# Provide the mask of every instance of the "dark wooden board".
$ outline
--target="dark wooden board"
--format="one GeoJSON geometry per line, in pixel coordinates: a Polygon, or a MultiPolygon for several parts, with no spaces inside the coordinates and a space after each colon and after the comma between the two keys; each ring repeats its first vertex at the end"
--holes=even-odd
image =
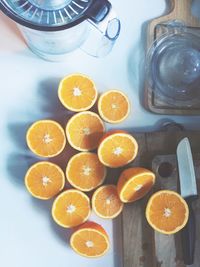
{"type": "MultiPolygon", "coordinates": [[[[154,232],[153,230],[148,224],[145,217],[145,209],[146,203],[150,195],[155,191],[161,189],[169,189],[178,191],[177,185],[178,177],[175,152],[178,142],[185,137],[189,138],[195,158],[195,167],[197,174],[198,185],[200,189],[200,158],[197,153],[200,153],[200,132],[194,131],[184,131],[175,126],[169,126],[162,131],[149,133],[133,133],[134,137],[137,139],[139,146],[139,152],[137,157],[131,166],[142,166],[153,170],[156,174],[156,184],[154,188],[145,198],[134,203],[125,205],[122,215],[123,250],[123,261],[124,267],[185,267],[182,260],[181,244],[179,234],[168,236],[154,232]],[[171,165],[171,170],[169,174],[159,168],[163,162],[165,165],[166,163],[171,165]]],[[[200,267],[200,231],[197,231],[197,238],[195,254],[195,264],[191,267],[200,267]]],[[[195,204],[196,218],[197,221],[196,226],[200,225],[200,200],[197,200],[195,204]]]]}

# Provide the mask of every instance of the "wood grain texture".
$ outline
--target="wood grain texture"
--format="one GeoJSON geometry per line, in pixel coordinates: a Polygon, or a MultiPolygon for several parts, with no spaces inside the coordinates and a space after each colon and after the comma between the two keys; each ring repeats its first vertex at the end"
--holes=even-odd
{"type": "Polygon", "coordinates": [[[168,15],[161,16],[150,21],[148,25],[147,32],[147,51],[149,50],[155,40],[155,29],[158,24],[165,24],[175,20],[183,22],[185,26],[194,27],[200,27],[200,20],[193,16],[191,12],[191,8],[192,0],[169,0],[169,9],[171,10],[168,15]]]}
{"type": "MultiPolygon", "coordinates": [[[[144,212],[146,203],[146,200],[125,205],[122,216],[123,246],[124,263],[124,267],[142,267],[140,266],[147,267],[155,267],[155,253],[154,247],[151,245],[154,244],[153,238],[153,232],[147,225],[144,212]]],[[[135,139],[136,138],[139,145],[139,150],[138,155],[132,166],[147,166],[148,162],[149,162],[148,157],[146,153],[146,138],[145,134],[134,134],[135,139]]]]}
{"type": "MultiPolygon", "coordinates": [[[[151,193],[153,193],[153,189],[145,198],[134,203],[125,205],[122,215],[123,249],[123,267],[187,267],[183,264],[182,257],[182,248],[179,234],[168,236],[154,232],[150,226],[147,223],[145,216],[145,211],[146,203],[151,193]]],[[[179,191],[178,180],[177,164],[175,155],[177,144],[182,138],[187,136],[191,143],[192,150],[195,155],[200,152],[200,144],[199,140],[200,132],[194,131],[183,131],[175,125],[173,127],[169,126],[162,131],[151,133],[133,133],[139,144],[139,152],[137,157],[132,166],[141,166],[152,169],[156,174],[156,184],[154,188],[154,192],[160,189],[169,189],[179,191]],[[162,177],[159,172],[161,163],[167,163],[171,164],[170,172],[167,177],[162,177]]],[[[191,267],[200,267],[200,232],[197,228],[196,232],[197,234],[195,253],[195,264],[191,267]]],[[[200,190],[200,156],[195,158],[195,168],[197,176],[198,189],[200,190]]],[[[196,214],[196,226],[198,227],[200,223],[200,200],[198,200],[194,203],[196,214]]]]}

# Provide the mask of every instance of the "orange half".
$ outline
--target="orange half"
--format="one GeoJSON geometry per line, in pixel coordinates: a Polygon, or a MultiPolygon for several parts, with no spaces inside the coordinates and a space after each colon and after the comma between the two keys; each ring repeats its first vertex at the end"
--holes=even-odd
{"type": "Polygon", "coordinates": [[[106,168],[99,160],[97,154],[89,152],[82,152],[73,156],[69,161],[67,165],[66,172],[66,176],[69,183],[74,187],[82,191],[90,191],[102,184],[105,179],[106,175],[106,168]]]}
{"type": "Polygon", "coordinates": [[[88,151],[93,150],[98,147],[99,142],[103,135],[105,130],[104,123],[96,113],[88,111],[84,111],[74,115],[71,118],[68,122],[66,128],[66,133],[69,144],[74,148],[80,151],[88,151]]]}
{"type": "Polygon", "coordinates": [[[101,217],[103,218],[112,219],[110,218],[115,218],[121,213],[123,208],[123,204],[120,199],[118,195],[117,189],[115,185],[106,185],[99,187],[94,193],[92,197],[92,207],[96,214],[101,217]]]}
{"type": "Polygon", "coordinates": [[[72,74],[62,79],[59,85],[58,92],[58,96],[62,104],[68,109],[75,112],[88,110],[89,109],[95,104],[97,97],[97,92],[96,87],[94,83],[90,78],[85,75],[79,74],[72,74]]]}
{"type": "Polygon", "coordinates": [[[188,206],[185,200],[177,193],[173,191],[167,190],[161,190],[152,195],[148,202],[146,209],[146,217],[148,222],[154,230],[166,234],[172,234],[176,233],[182,229],[186,224],[188,220],[189,212],[188,206]]]}
{"type": "Polygon", "coordinates": [[[144,168],[136,167],[132,167],[134,168],[129,168],[123,171],[120,176],[117,185],[118,193],[120,198],[122,202],[126,203],[127,202],[133,202],[143,197],[150,191],[153,186],[155,182],[155,174],[152,172],[144,168]]]}
{"type": "Polygon", "coordinates": [[[78,230],[75,231],[72,235],[70,239],[70,244],[73,250],[80,255],[86,257],[94,258],[99,257],[105,255],[108,250],[109,250],[110,244],[108,235],[105,230],[102,226],[94,222],[86,222],[86,223],[80,226],[78,230]]]}
{"type": "Polygon", "coordinates": [[[63,129],[56,121],[50,120],[39,120],[41,121],[37,121],[31,125],[27,132],[26,137],[27,144],[31,151],[37,155],[43,157],[53,157],[61,153],[64,148],[66,144],[66,139],[65,134],[63,129]]]}
{"type": "Polygon", "coordinates": [[[37,198],[42,199],[49,199],[53,197],[59,193],[64,187],[65,183],[65,177],[63,172],[61,168],[55,164],[49,162],[43,161],[44,162],[39,162],[31,166],[28,170],[25,176],[25,184],[27,189],[31,195],[37,198]]]}
{"type": "Polygon", "coordinates": [[[129,101],[126,95],[122,92],[118,90],[109,90],[101,95],[98,101],[98,110],[101,117],[104,121],[111,123],[119,123],[125,120],[127,117],[130,111],[130,106],[129,101]]]}
{"type": "Polygon", "coordinates": [[[52,207],[52,216],[55,222],[61,226],[67,228],[69,228],[77,226],[85,222],[88,218],[90,214],[90,201],[87,195],[80,191],[75,189],[69,189],[60,194],[55,200],[52,207]]]}
{"type": "Polygon", "coordinates": [[[133,136],[124,131],[118,130],[114,131],[111,131],[105,134],[101,140],[98,149],[98,156],[100,161],[106,166],[113,168],[121,167],[126,165],[129,163],[134,160],[137,155],[138,150],[138,146],[137,142],[133,136]]]}

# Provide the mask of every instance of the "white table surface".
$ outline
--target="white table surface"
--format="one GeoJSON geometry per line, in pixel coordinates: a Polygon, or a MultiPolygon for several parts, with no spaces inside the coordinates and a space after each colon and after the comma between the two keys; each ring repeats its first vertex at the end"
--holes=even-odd
{"type": "MultiPolygon", "coordinates": [[[[113,50],[105,59],[95,59],[78,50],[70,54],[65,62],[59,63],[46,62],[32,54],[26,46],[14,23],[0,13],[0,76],[1,98],[0,112],[1,116],[0,123],[0,146],[1,150],[0,157],[1,174],[0,183],[0,208],[1,212],[0,221],[0,265],[7,267],[64,267],[68,266],[95,267],[121,267],[121,245],[120,220],[110,221],[102,220],[92,215],[92,219],[102,224],[109,233],[111,241],[111,249],[104,257],[97,259],[86,259],[75,254],[68,246],[69,232],[55,225],[50,216],[51,202],[44,202],[31,198],[24,187],[23,180],[25,172],[33,159],[33,155],[27,151],[24,138],[25,132],[29,124],[35,120],[50,117],[55,113],[55,105],[58,101],[52,96],[56,96],[56,89],[59,79],[65,75],[75,72],[80,72],[90,75],[97,84],[100,92],[110,88],[118,88],[124,91],[128,95],[132,105],[131,114],[125,122],[114,128],[128,128],[132,130],[146,130],[157,129],[166,121],[173,121],[181,123],[187,127],[195,129],[200,129],[200,117],[170,117],[155,115],[145,111],[140,102],[139,97],[140,93],[138,80],[139,80],[138,66],[143,59],[141,50],[142,44],[140,37],[142,24],[146,21],[163,13],[165,9],[165,0],[142,0],[138,1],[124,0],[113,0],[112,2],[120,16],[122,23],[122,30],[118,41],[113,50]]],[[[200,1],[196,0],[193,7],[194,13],[200,13],[200,1]]],[[[108,129],[112,127],[108,125],[108,129]]]]}

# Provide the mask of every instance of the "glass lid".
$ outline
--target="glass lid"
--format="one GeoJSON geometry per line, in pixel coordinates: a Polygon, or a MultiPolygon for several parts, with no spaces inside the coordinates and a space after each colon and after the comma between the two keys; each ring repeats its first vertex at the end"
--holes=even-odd
{"type": "Polygon", "coordinates": [[[79,23],[85,19],[84,15],[86,11],[93,1],[94,0],[0,0],[0,7],[3,12],[17,22],[25,26],[36,29],[41,30],[57,30],[71,27],[79,23]]]}
{"type": "Polygon", "coordinates": [[[163,36],[154,43],[149,52],[147,59],[147,70],[148,80],[151,87],[166,98],[169,104],[179,106],[188,106],[199,104],[200,100],[200,92],[199,88],[200,78],[200,36],[189,31],[176,29],[176,32],[169,33],[163,36]]]}

